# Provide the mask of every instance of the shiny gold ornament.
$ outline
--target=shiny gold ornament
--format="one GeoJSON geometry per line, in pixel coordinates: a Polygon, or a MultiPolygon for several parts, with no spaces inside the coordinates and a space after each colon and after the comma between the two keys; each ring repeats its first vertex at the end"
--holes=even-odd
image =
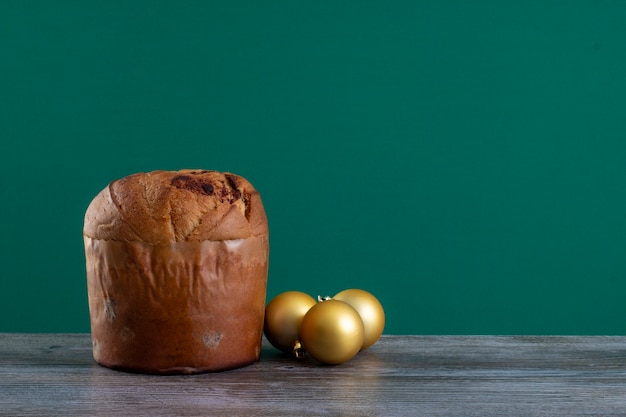
{"type": "Polygon", "coordinates": [[[275,347],[280,350],[291,353],[297,357],[302,357],[302,349],[298,338],[300,325],[304,316],[310,308],[316,304],[316,300],[312,297],[300,291],[288,291],[280,294],[273,298],[267,305],[265,311],[264,333],[269,342],[275,347]]]}
{"type": "Polygon", "coordinates": [[[363,344],[364,336],[364,330],[363,323],[359,314],[353,307],[343,301],[330,299],[319,302],[308,311],[304,317],[300,326],[300,340],[305,351],[313,358],[323,363],[336,365],[345,362],[353,358],[360,350],[363,344]]]}
{"type": "Polygon", "coordinates": [[[374,344],[382,335],[385,324],[385,315],[384,310],[379,300],[370,293],[360,289],[347,289],[336,294],[332,299],[343,301],[351,305],[359,313],[364,325],[364,341],[361,350],[364,350],[374,344]]]}

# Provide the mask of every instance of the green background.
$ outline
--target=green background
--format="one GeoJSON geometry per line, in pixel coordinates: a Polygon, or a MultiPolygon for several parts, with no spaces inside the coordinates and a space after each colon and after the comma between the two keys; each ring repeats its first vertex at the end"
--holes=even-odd
{"type": "Polygon", "coordinates": [[[348,287],[364,288],[378,296],[387,310],[387,334],[626,334],[626,2],[616,1],[230,1],[52,1],[7,0],[0,2],[0,235],[0,332],[84,332],[89,330],[82,238],[83,213],[92,198],[111,181],[135,172],[159,169],[199,168],[231,171],[247,177],[260,191],[270,220],[271,252],[268,298],[290,288],[326,296],[348,287]]]}

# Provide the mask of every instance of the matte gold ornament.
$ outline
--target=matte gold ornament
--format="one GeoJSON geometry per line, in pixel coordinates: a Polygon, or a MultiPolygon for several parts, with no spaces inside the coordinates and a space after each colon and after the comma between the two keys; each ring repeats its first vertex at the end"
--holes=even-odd
{"type": "Polygon", "coordinates": [[[379,339],[383,332],[385,324],[385,314],[382,305],[377,298],[370,293],[360,289],[348,289],[340,292],[333,297],[333,299],[343,301],[351,305],[359,314],[363,322],[364,328],[364,342],[361,351],[371,346],[379,339]]]}
{"type": "Polygon", "coordinates": [[[280,294],[273,298],[267,305],[265,311],[264,333],[269,342],[275,347],[280,350],[291,353],[298,358],[303,357],[303,354],[299,339],[299,331],[300,325],[304,316],[310,308],[316,304],[316,300],[307,294],[299,291],[288,291],[280,294]]]}
{"type": "Polygon", "coordinates": [[[364,335],[363,322],[358,312],[349,304],[339,300],[329,299],[321,299],[321,301],[309,309],[302,320],[300,327],[300,340],[305,351],[313,358],[323,363],[335,365],[345,362],[353,358],[360,350],[363,345],[364,335]]]}

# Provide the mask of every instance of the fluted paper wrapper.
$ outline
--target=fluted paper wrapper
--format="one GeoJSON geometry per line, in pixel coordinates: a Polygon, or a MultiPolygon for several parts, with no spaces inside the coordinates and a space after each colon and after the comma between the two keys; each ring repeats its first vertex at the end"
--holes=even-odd
{"type": "Polygon", "coordinates": [[[164,374],[209,372],[235,368],[252,363],[260,358],[268,266],[268,237],[254,237],[236,240],[168,243],[155,245],[141,242],[123,242],[93,239],[84,237],[87,270],[88,294],[94,359],[103,366],[135,372],[164,374]]]}

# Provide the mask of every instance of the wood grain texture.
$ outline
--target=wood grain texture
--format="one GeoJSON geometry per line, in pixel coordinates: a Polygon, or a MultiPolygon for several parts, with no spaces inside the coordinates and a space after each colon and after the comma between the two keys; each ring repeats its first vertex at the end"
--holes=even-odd
{"type": "Polygon", "coordinates": [[[154,376],[124,373],[103,368],[93,363],[89,334],[0,334],[0,416],[249,416],[463,416],[626,416],[626,337],[408,336],[383,336],[379,342],[350,361],[339,366],[323,366],[308,360],[296,361],[279,353],[265,342],[261,362],[236,370],[192,376],[154,376]]]}

